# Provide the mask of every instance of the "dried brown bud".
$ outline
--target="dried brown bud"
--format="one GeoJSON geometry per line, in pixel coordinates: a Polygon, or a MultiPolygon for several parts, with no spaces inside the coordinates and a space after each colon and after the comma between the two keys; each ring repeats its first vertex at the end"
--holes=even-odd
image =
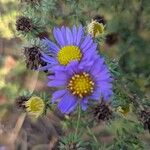
{"type": "Polygon", "coordinates": [[[116,33],[110,33],[112,34],[108,34],[106,37],[106,44],[108,44],[110,46],[114,44],[118,41],[118,34],[116,33]]]}
{"type": "Polygon", "coordinates": [[[32,30],[33,28],[32,20],[31,19],[27,17],[22,16],[20,17],[16,20],[16,29],[17,31],[28,32],[32,30]]]}
{"type": "Polygon", "coordinates": [[[111,109],[110,109],[108,104],[106,104],[103,100],[101,103],[96,106],[95,105],[94,112],[94,117],[96,120],[96,121],[100,122],[101,121],[105,121],[109,120],[112,116],[112,112],[111,109]]]}
{"type": "Polygon", "coordinates": [[[26,96],[19,96],[18,98],[17,96],[15,103],[17,108],[22,109],[24,110],[25,108],[25,102],[30,98],[26,96]]]}
{"type": "Polygon", "coordinates": [[[33,46],[31,47],[25,47],[24,50],[24,54],[26,58],[26,67],[29,69],[35,70],[38,69],[39,66],[46,66],[46,64],[41,58],[41,51],[40,53],[41,49],[37,46],[33,46]]]}
{"type": "Polygon", "coordinates": [[[93,20],[97,21],[98,23],[102,23],[104,26],[106,23],[106,21],[104,17],[99,15],[97,15],[93,17],[93,20]]]}
{"type": "Polygon", "coordinates": [[[48,32],[44,31],[46,32],[42,32],[37,35],[37,37],[41,39],[48,38],[49,38],[49,36],[48,32]]]}
{"type": "Polygon", "coordinates": [[[150,133],[150,112],[150,111],[146,110],[142,110],[139,115],[140,119],[140,120],[142,123],[144,127],[144,129],[145,129],[149,130],[150,133]]]}

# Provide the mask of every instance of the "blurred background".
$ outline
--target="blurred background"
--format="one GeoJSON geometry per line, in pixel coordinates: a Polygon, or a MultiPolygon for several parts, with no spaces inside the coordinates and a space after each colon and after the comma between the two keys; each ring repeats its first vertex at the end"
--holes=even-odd
{"type": "MultiPolygon", "coordinates": [[[[129,83],[134,83],[132,90],[139,95],[146,96],[147,101],[146,106],[147,104],[149,108],[150,100],[150,53],[150,7],[149,0],[108,0],[104,1],[102,0],[98,1],[82,0],[77,1],[76,3],[69,0],[58,0],[53,4],[50,13],[49,11],[49,16],[43,15],[43,20],[42,25],[46,24],[50,24],[50,27],[46,26],[46,30],[41,28],[41,33],[46,32],[51,39],[52,38],[52,34],[51,30],[54,25],[69,25],[82,23],[85,26],[90,23],[94,16],[99,15],[103,16],[106,21],[106,39],[101,42],[100,47],[100,51],[103,55],[107,55],[109,57],[113,60],[118,62],[120,68],[130,82],[129,83]]],[[[27,0],[23,2],[18,0],[0,0],[0,122],[5,115],[7,114],[8,108],[12,106],[17,96],[18,96],[25,91],[29,91],[33,90],[43,92],[50,91],[46,86],[46,78],[45,73],[38,73],[33,71],[26,68],[25,59],[23,55],[23,46],[26,42],[26,38],[16,31],[16,20],[20,15],[20,8],[24,7],[24,5],[29,5],[27,0]]],[[[146,131],[146,134],[143,136],[145,140],[147,146],[147,150],[150,148],[149,141],[150,143],[150,137],[146,131]]],[[[44,10],[48,12],[45,7],[44,10]]],[[[49,3],[53,3],[50,0],[49,3]]],[[[0,134],[2,132],[0,129],[0,134]]],[[[45,1],[45,3],[49,1],[45,1]]]]}

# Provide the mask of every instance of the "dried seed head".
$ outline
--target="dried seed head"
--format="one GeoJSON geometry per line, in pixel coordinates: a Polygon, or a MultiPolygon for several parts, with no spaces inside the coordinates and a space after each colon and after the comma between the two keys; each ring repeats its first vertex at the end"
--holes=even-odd
{"type": "Polygon", "coordinates": [[[33,28],[32,20],[30,18],[22,16],[20,16],[16,21],[16,29],[17,31],[28,32],[32,30],[33,28]]]}
{"type": "Polygon", "coordinates": [[[96,121],[100,122],[101,121],[105,121],[109,120],[112,116],[112,112],[109,107],[108,104],[106,104],[103,100],[101,103],[97,105],[94,109],[94,114],[93,112],[94,116],[94,119],[95,117],[96,121]]]}
{"type": "Polygon", "coordinates": [[[15,103],[17,108],[25,110],[25,102],[30,98],[26,96],[20,96],[16,98],[15,103]]]}
{"type": "Polygon", "coordinates": [[[93,20],[97,21],[98,23],[102,23],[104,26],[106,23],[106,21],[104,17],[99,15],[97,15],[93,17],[93,20]]]}
{"type": "Polygon", "coordinates": [[[149,130],[150,133],[150,131],[150,111],[146,110],[142,110],[139,115],[139,118],[142,123],[144,127],[144,129],[145,129],[149,130]]]}
{"type": "Polygon", "coordinates": [[[41,51],[40,53],[41,49],[37,46],[33,46],[31,47],[25,47],[24,49],[24,53],[26,60],[26,67],[29,69],[35,70],[38,69],[39,66],[46,66],[46,64],[41,58],[41,51]]]}
{"type": "Polygon", "coordinates": [[[36,36],[41,39],[49,38],[49,36],[48,32],[45,31],[40,33],[36,36]]]}
{"type": "Polygon", "coordinates": [[[118,40],[118,34],[116,33],[112,33],[107,35],[106,36],[106,42],[105,40],[106,44],[108,44],[110,46],[115,44],[118,40]]]}

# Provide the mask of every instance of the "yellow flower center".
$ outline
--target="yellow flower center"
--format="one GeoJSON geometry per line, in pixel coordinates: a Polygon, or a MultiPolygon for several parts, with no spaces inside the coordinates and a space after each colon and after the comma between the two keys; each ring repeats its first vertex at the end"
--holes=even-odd
{"type": "Polygon", "coordinates": [[[60,64],[62,65],[66,65],[70,63],[70,62],[74,60],[78,60],[79,62],[80,58],[81,60],[82,54],[80,50],[77,46],[63,46],[65,47],[61,48],[57,55],[57,58],[60,64]]]}
{"type": "Polygon", "coordinates": [[[105,26],[101,23],[94,21],[93,21],[89,24],[88,28],[88,32],[94,36],[94,37],[99,36],[99,35],[104,33],[104,30],[105,26]]]}
{"type": "Polygon", "coordinates": [[[122,107],[124,106],[121,107],[120,105],[117,109],[117,111],[121,113],[125,116],[126,116],[130,113],[131,109],[131,105],[127,106],[122,107]]]}
{"type": "Polygon", "coordinates": [[[34,96],[32,97],[27,101],[26,102],[25,104],[27,112],[28,112],[33,115],[36,115],[37,117],[41,115],[44,111],[45,107],[45,104],[43,100],[39,97],[34,96]]]}
{"type": "Polygon", "coordinates": [[[70,90],[72,94],[79,97],[80,98],[82,98],[91,94],[92,92],[93,94],[94,87],[94,83],[91,77],[88,73],[82,72],[84,73],[76,74],[73,76],[71,78],[68,85],[68,89],[70,90]]]}

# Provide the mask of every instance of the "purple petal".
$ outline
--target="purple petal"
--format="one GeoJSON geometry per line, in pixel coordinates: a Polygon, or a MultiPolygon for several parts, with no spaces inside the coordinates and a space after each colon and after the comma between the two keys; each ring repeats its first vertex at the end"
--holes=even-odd
{"type": "MultiPolygon", "coordinates": [[[[96,58],[95,65],[92,66],[90,72],[90,73],[94,75],[98,75],[98,77],[100,72],[101,74],[101,68],[104,62],[104,59],[102,58],[98,58],[100,57],[96,58]]],[[[105,68],[106,68],[106,67],[105,66],[105,68]]]]}
{"type": "Polygon", "coordinates": [[[60,90],[55,92],[54,92],[52,96],[52,103],[53,103],[60,100],[62,97],[63,96],[64,96],[67,91],[65,90],[60,90]]]}
{"type": "Polygon", "coordinates": [[[85,46],[86,47],[87,44],[91,41],[92,41],[92,39],[90,35],[89,35],[85,37],[83,42],[80,47],[81,47],[82,50],[85,46]]]}
{"type": "Polygon", "coordinates": [[[67,69],[63,66],[57,65],[58,66],[53,66],[51,69],[52,71],[57,72],[58,70],[59,74],[61,72],[63,72],[67,69]]]}
{"type": "Polygon", "coordinates": [[[63,72],[59,73],[55,72],[55,80],[66,80],[67,82],[68,76],[65,72],[63,72]]]}
{"type": "Polygon", "coordinates": [[[109,101],[110,98],[113,94],[112,90],[108,90],[104,92],[103,91],[102,95],[105,101],[109,101]]]}
{"type": "Polygon", "coordinates": [[[91,55],[92,52],[92,55],[94,51],[96,55],[97,52],[95,52],[97,48],[97,44],[95,43],[90,44],[92,45],[87,46],[87,48],[83,48],[82,51],[87,53],[88,51],[91,55]]]}
{"type": "MultiPolygon", "coordinates": [[[[104,79],[104,80],[108,78],[106,77],[110,77],[110,75],[107,69],[103,71],[99,70],[98,69],[96,76],[95,74],[95,78],[104,79]]],[[[99,69],[101,69],[100,67],[99,69]]]]}
{"type": "Polygon", "coordinates": [[[68,114],[73,111],[74,111],[75,107],[76,108],[78,104],[77,100],[76,102],[73,106],[72,104],[72,108],[71,106],[69,110],[68,108],[68,111],[66,113],[68,114]]]}
{"type": "Polygon", "coordinates": [[[55,75],[50,75],[49,74],[48,79],[52,80],[55,79],[55,75]]]}
{"type": "Polygon", "coordinates": [[[50,64],[58,64],[58,63],[54,58],[47,55],[43,53],[42,54],[41,59],[45,62],[49,63],[50,64]]]}
{"type": "Polygon", "coordinates": [[[70,29],[68,28],[66,28],[66,33],[67,43],[68,45],[72,45],[73,43],[73,37],[70,29]]]}
{"type": "Polygon", "coordinates": [[[59,110],[63,113],[69,114],[67,113],[69,113],[76,107],[77,103],[77,102],[76,98],[68,93],[66,93],[62,98],[58,105],[59,110]]]}
{"type": "Polygon", "coordinates": [[[76,44],[77,33],[77,29],[75,25],[74,25],[72,29],[73,39],[73,43],[76,44]]]}
{"type": "Polygon", "coordinates": [[[96,78],[98,82],[112,82],[112,78],[109,78],[111,77],[107,74],[103,74],[103,77],[102,75],[98,77],[96,77],[96,78]]]}
{"type": "Polygon", "coordinates": [[[80,45],[79,44],[83,35],[83,27],[80,25],[78,29],[76,41],[76,45],[80,45]]]}
{"type": "Polygon", "coordinates": [[[63,25],[61,28],[61,32],[64,40],[65,42],[66,43],[67,43],[66,34],[66,29],[63,25]]]}
{"type": "Polygon", "coordinates": [[[65,86],[67,82],[66,80],[54,80],[56,79],[53,80],[48,82],[47,85],[51,87],[54,87],[65,86]]]}
{"type": "MultiPolygon", "coordinates": [[[[92,66],[94,62],[93,60],[88,60],[90,61],[81,61],[79,65],[78,70],[87,71],[89,71],[92,66]]],[[[94,63],[94,65],[95,65],[95,64],[94,63]]]]}
{"type": "Polygon", "coordinates": [[[60,48],[54,43],[47,39],[44,39],[43,42],[47,45],[48,45],[50,51],[55,52],[53,53],[57,53],[58,52],[60,48]]]}
{"type": "Polygon", "coordinates": [[[66,68],[67,69],[67,73],[70,75],[74,75],[72,74],[76,73],[78,64],[78,61],[73,61],[69,63],[66,68]]]}
{"type": "Polygon", "coordinates": [[[53,33],[56,40],[61,47],[65,46],[65,42],[62,34],[59,28],[54,28],[53,33]]]}
{"type": "MultiPolygon", "coordinates": [[[[95,55],[97,55],[97,51],[93,51],[91,55],[90,49],[89,51],[85,52],[84,57],[83,56],[82,61],[88,61],[86,62],[91,61],[95,62],[93,60],[95,59],[95,55]]],[[[91,65],[91,67],[92,67],[92,66],[91,65]]]]}
{"type": "Polygon", "coordinates": [[[85,99],[82,99],[80,103],[81,105],[82,110],[85,111],[87,109],[87,105],[88,101],[87,98],[83,98],[85,99]]]}
{"type": "Polygon", "coordinates": [[[107,82],[98,82],[98,87],[102,88],[100,89],[103,90],[112,89],[112,84],[107,82]]]}
{"type": "Polygon", "coordinates": [[[94,93],[89,97],[94,100],[99,100],[101,96],[101,92],[100,88],[96,88],[94,91],[94,93]]]}
{"type": "Polygon", "coordinates": [[[84,52],[88,50],[88,48],[89,50],[93,42],[92,38],[91,40],[89,40],[87,44],[83,47],[82,48],[84,52]]]}

